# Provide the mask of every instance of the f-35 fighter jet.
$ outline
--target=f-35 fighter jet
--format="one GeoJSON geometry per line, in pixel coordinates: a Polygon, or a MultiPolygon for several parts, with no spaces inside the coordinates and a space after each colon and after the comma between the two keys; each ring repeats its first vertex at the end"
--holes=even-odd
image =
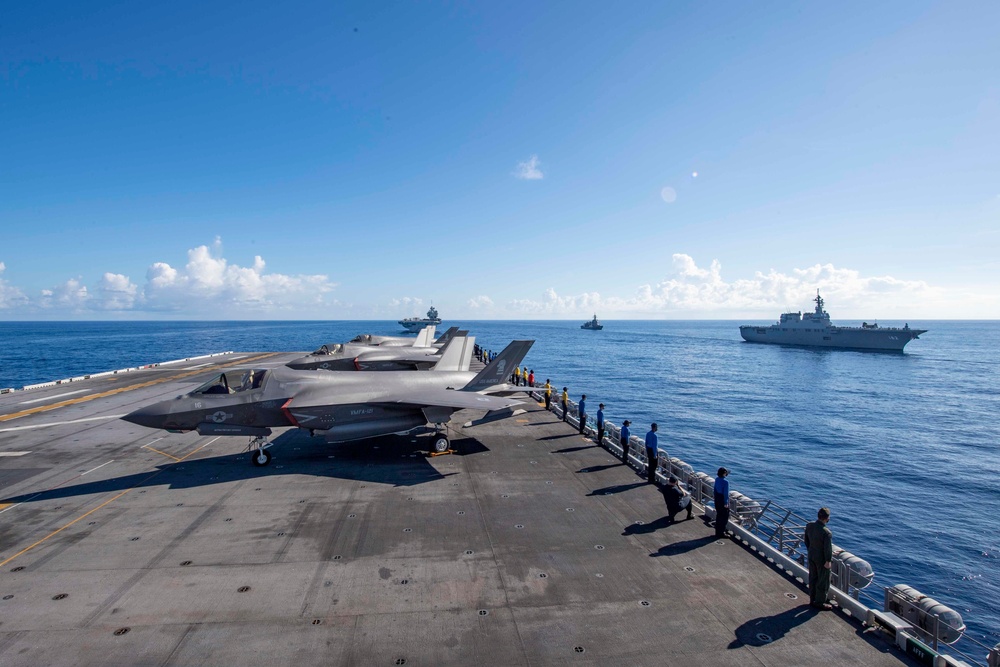
{"type": "Polygon", "coordinates": [[[251,459],[254,465],[265,466],[271,461],[268,438],[274,427],[299,427],[324,436],[328,442],[341,442],[406,432],[432,424],[439,430],[432,449],[436,452],[448,451],[449,441],[442,431],[454,412],[467,408],[487,410],[485,421],[510,416],[521,401],[508,395],[525,390],[506,383],[512,369],[521,363],[534,341],[512,341],[495,360],[478,373],[454,371],[327,372],[295,370],[284,367],[229,372],[220,374],[188,394],[143,407],[122,418],[127,421],[147,427],[177,432],[197,431],[201,435],[250,435],[251,459]]]}
{"type": "Polygon", "coordinates": [[[418,347],[431,345],[441,347],[452,337],[456,335],[459,330],[458,326],[452,326],[434,341],[434,335],[437,328],[433,325],[429,325],[420,330],[416,338],[405,336],[389,336],[369,334],[360,334],[348,342],[359,344],[386,347],[418,347]]]}
{"type": "Polygon", "coordinates": [[[468,331],[458,331],[454,337],[450,337],[443,347],[391,346],[375,346],[352,343],[325,345],[315,352],[286,363],[289,368],[301,370],[427,370],[432,368],[442,371],[469,371],[475,338],[467,336],[468,331]]]}

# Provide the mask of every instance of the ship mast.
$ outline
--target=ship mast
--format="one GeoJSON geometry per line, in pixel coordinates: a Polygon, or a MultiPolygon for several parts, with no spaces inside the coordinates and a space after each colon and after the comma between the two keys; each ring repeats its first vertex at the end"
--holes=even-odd
{"type": "Polygon", "coordinates": [[[818,315],[824,315],[824,301],[820,295],[817,288],[817,295],[815,299],[816,306],[815,313],[818,315]]]}

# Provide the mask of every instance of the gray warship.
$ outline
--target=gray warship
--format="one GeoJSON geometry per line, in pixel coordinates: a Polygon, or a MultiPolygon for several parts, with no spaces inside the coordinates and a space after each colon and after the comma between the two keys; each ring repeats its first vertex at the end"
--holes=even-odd
{"type": "Polygon", "coordinates": [[[416,317],[408,318],[398,321],[398,324],[402,326],[405,330],[412,332],[416,332],[429,325],[439,325],[442,321],[438,315],[438,311],[432,305],[427,312],[427,318],[422,318],[416,317]]]}
{"type": "Polygon", "coordinates": [[[902,351],[908,342],[918,337],[927,330],[911,329],[907,324],[903,327],[882,327],[877,324],[863,323],[861,327],[836,326],[831,323],[829,314],[824,310],[824,301],[817,291],[815,312],[811,313],[790,312],[781,314],[779,322],[770,326],[740,325],[740,334],[745,341],[761,343],[806,346],[892,351],[902,351]]]}

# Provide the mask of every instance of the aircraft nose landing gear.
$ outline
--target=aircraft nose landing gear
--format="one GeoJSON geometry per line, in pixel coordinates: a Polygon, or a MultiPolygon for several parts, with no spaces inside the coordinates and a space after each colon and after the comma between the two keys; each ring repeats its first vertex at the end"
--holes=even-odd
{"type": "Polygon", "coordinates": [[[272,457],[271,453],[267,449],[273,444],[268,442],[266,437],[258,436],[251,439],[248,445],[248,449],[251,453],[251,461],[254,466],[261,467],[268,465],[271,461],[272,457]]]}
{"type": "Polygon", "coordinates": [[[446,430],[447,426],[446,424],[436,424],[438,431],[435,435],[432,442],[430,454],[432,456],[436,456],[453,453],[452,452],[446,430]]]}
{"type": "Polygon", "coordinates": [[[442,434],[440,434],[435,437],[432,447],[432,453],[439,454],[445,453],[449,451],[449,442],[446,436],[442,434]]]}

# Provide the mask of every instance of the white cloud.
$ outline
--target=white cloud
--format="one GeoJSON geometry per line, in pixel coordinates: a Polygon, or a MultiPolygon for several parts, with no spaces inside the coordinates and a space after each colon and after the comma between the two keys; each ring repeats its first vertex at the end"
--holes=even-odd
{"type": "Polygon", "coordinates": [[[402,307],[406,309],[422,307],[423,303],[423,300],[419,298],[407,297],[401,297],[399,298],[394,298],[390,300],[389,305],[392,308],[398,308],[402,307]]]}
{"type": "Polygon", "coordinates": [[[489,296],[481,295],[468,300],[467,304],[469,308],[476,310],[485,309],[491,309],[494,305],[493,301],[489,296]]]}
{"type": "MultiPolygon", "coordinates": [[[[28,302],[27,296],[19,289],[11,285],[4,279],[0,276],[0,309],[11,309],[23,306],[28,302]]],[[[0,274],[3,274],[6,269],[5,263],[0,262],[0,274]]]]}
{"type": "Polygon", "coordinates": [[[85,310],[90,300],[90,295],[86,286],[77,279],[69,279],[64,283],[51,289],[44,289],[41,293],[41,298],[38,305],[42,308],[47,309],[53,308],[78,313],[85,310]]]}
{"type": "Polygon", "coordinates": [[[562,315],[577,314],[594,309],[601,309],[607,302],[602,299],[599,293],[594,292],[573,296],[559,296],[552,287],[545,290],[542,300],[538,301],[527,299],[513,300],[510,305],[511,309],[521,313],[535,315],[562,315]]]}
{"type": "Polygon", "coordinates": [[[98,295],[95,306],[104,310],[131,310],[135,305],[138,293],[138,288],[126,275],[106,272],[99,283],[98,288],[98,295]]]}
{"type": "Polygon", "coordinates": [[[540,163],[537,155],[532,155],[527,161],[519,162],[516,170],[513,175],[518,179],[527,180],[540,180],[544,178],[543,172],[539,169],[540,163]]]}
{"type": "Polygon", "coordinates": [[[207,246],[199,246],[188,251],[188,260],[183,270],[177,269],[164,262],[156,262],[149,267],[142,295],[137,300],[143,310],[162,311],[192,311],[213,316],[275,315],[323,305],[327,294],[337,286],[324,275],[304,275],[268,274],[265,270],[266,264],[262,257],[255,256],[252,266],[244,267],[231,263],[221,255],[221,241],[217,238],[211,249],[207,246]]]}
{"type": "MultiPolygon", "coordinates": [[[[329,294],[338,286],[325,275],[290,275],[267,272],[264,259],[257,255],[250,266],[242,267],[221,256],[221,240],[217,238],[211,247],[202,245],[189,250],[185,267],[178,269],[163,261],[154,262],[147,268],[144,285],[137,285],[125,274],[105,271],[92,290],[79,278],[72,278],[53,288],[41,290],[37,298],[29,298],[0,278],[0,309],[17,309],[24,313],[45,311],[48,317],[58,316],[59,311],[74,315],[104,311],[143,313],[161,312],[182,314],[187,317],[226,318],[243,318],[297,316],[320,316],[338,302],[329,299],[329,294]]],[[[6,267],[0,262],[0,274],[6,267]]]]}
{"type": "Polygon", "coordinates": [[[667,203],[674,203],[677,198],[677,193],[674,187],[666,186],[661,189],[661,198],[667,203]]]}
{"type": "Polygon", "coordinates": [[[848,313],[871,317],[912,316],[916,310],[928,314],[927,305],[944,306],[949,298],[946,292],[923,281],[906,281],[887,276],[864,277],[857,270],[837,268],[831,264],[817,265],[784,273],[773,270],[766,273],[758,272],[751,278],[728,282],[723,278],[721,264],[714,259],[708,268],[700,268],[692,257],[680,253],[672,255],[672,273],[658,282],[639,286],[632,297],[603,297],[597,292],[574,295],[559,295],[550,287],[539,300],[520,299],[509,302],[507,309],[513,314],[587,317],[596,310],[603,318],[657,316],[690,317],[747,317],[774,318],[786,310],[809,310],[817,289],[822,293],[833,316],[849,317],[848,313]]]}

